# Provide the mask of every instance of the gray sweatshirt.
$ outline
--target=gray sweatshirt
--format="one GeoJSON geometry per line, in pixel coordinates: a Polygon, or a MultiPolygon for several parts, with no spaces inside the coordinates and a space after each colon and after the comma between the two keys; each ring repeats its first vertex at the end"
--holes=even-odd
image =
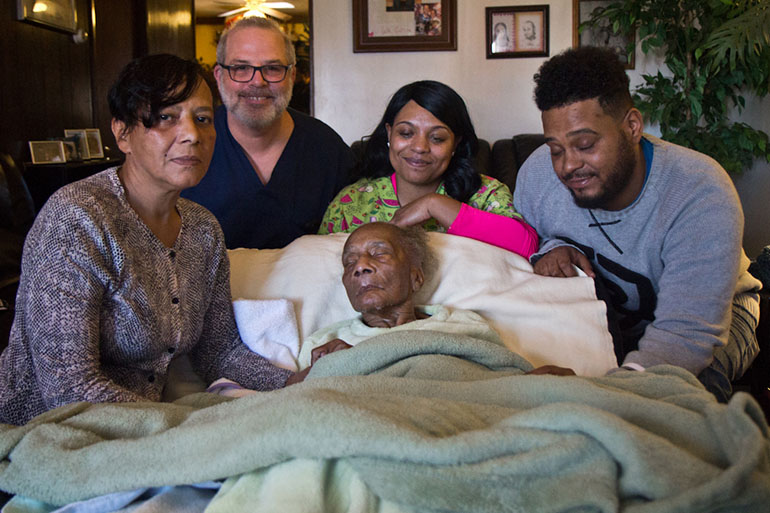
{"type": "MultiPolygon", "coordinates": [[[[680,366],[696,374],[710,364],[714,348],[727,342],[733,295],[760,288],[760,284],[747,271],[749,262],[742,249],[744,217],[737,193],[729,177],[717,162],[705,155],[645,134],[654,151],[650,171],[641,193],[631,205],[620,211],[577,208],[568,189],[560,182],[553,169],[549,148],[545,145],[536,150],[523,165],[518,175],[514,196],[514,206],[537,231],[540,237],[539,251],[532,256],[533,261],[558,246],[570,245],[582,251],[608,286],[613,309],[620,315],[620,326],[624,340],[638,340],[638,349],[628,353],[622,364],[632,363],[645,367],[665,363],[680,366]]],[[[741,295],[741,303],[750,300],[741,295]]]]}

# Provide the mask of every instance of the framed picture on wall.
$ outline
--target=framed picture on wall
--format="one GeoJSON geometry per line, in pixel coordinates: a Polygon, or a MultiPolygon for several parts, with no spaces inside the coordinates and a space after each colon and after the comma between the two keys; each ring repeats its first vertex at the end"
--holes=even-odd
{"type": "Polygon", "coordinates": [[[371,52],[391,52],[457,50],[456,34],[457,30],[457,0],[353,0],[353,24],[354,40],[353,49],[354,53],[371,52]]]}
{"type": "Polygon", "coordinates": [[[29,141],[29,145],[32,163],[37,164],[62,163],[66,163],[66,155],[64,146],[62,141],[29,141]]]}
{"type": "Polygon", "coordinates": [[[624,63],[626,69],[633,69],[635,65],[635,51],[628,52],[629,44],[636,41],[634,37],[614,33],[607,20],[603,19],[598,26],[586,26],[580,31],[581,24],[589,21],[594,10],[605,7],[613,3],[613,0],[573,0],[573,47],[592,46],[609,47],[617,54],[619,59],[624,63]]]}
{"type": "Polygon", "coordinates": [[[486,58],[545,57],[549,56],[549,5],[532,5],[528,6],[486,7],[486,58]]]}
{"type": "Polygon", "coordinates": [[[73,33],[77,33],[77,21],[76,0],[47,0],[43,2],[35,0],[17,0],[17,16],[19,20],[41,25],[63,31],[73,33]]]}

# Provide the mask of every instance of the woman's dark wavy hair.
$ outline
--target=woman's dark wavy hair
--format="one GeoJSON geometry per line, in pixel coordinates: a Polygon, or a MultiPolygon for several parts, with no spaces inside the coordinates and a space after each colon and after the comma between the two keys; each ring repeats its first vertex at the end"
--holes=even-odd
{"type": "Polygon", "coordinates": [[[134,59],[125,66],[108,92],[108,103],[112,117],[124,123],[129,130],[141,123],[147,128],[154,126],[159,120],[160,110],[183,101],[190,97],[201,81],[207,82],[203,70],[198,62],[181,58],[170,54],[157,54],[134,59]]]}
{"type": "Polygon", "coordinates": [[[534,98],[540,112],[565,106],[577,102],[596,98],[606,114],[622,117],[633,104],[629,90],[629,79],[622,63],[611,49],[587,46],[564,51],[545,62],[534,76],[535,85],[534,98]]]}
{"type": "Polygon", "coordinates": [[[392,126],[397,113],[411,100],[427,110],[443,123],[447,125],[459,142],[443,176],[446,191],[449,196],[464,203],[480,188],[481,181],[479,173],[474,167],[473,158],[478,150],[478,139],[463,99],[449,86],[436,81],[425,80],[411,83],[400,88],[392,97],[381,120],[366,142],[359,175],[369,177],[378,177],[389,176],[395,171],[390,163],[386,125],[392,126]]]}

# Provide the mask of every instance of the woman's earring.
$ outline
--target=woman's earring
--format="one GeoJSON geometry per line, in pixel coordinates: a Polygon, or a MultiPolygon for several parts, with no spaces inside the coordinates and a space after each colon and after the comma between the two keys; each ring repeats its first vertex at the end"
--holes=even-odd
{"type": "Polygon", "coordinates": [[[387,144],[387,147],[390,147],[390,143],[388,140],[386,144],[387,144]]]}

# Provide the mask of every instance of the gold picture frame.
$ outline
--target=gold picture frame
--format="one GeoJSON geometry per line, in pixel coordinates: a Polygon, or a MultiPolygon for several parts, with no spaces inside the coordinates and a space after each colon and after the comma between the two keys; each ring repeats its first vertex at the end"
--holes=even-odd
{"type": "Polygon", "coordinates": [[[78,155],[81,160],[86,160],[91,158],[88,147],[86,131],[85,129],[65,129],[64,131],[65,137],[74,138],[77,147],[77,151],[78,155]]]}
{"type": "Polygon", "coordinates": [[[74,34],[78,31],[77,20],[76,0],[47,0],[43,3],[46,9],[36,9],[35,5],[41,3],[35,0],[17,0],[17,16],[19,20],[74,34]]]}
{"type": "Polygon", "coordinates": [[[60,164],[66,163],[66,153],[62,140],[49,141],[29,141],[29,146],[31,158],[33,164],[49,164],[53,163],[60,164]]]}
{"type": "Polygon", "coordinates": [[[104,151],[101,138],[100,131],[98,128],[88,128],[90,129],[85,129],[87,146],[90,158],[104,158],[104,151]]]}

